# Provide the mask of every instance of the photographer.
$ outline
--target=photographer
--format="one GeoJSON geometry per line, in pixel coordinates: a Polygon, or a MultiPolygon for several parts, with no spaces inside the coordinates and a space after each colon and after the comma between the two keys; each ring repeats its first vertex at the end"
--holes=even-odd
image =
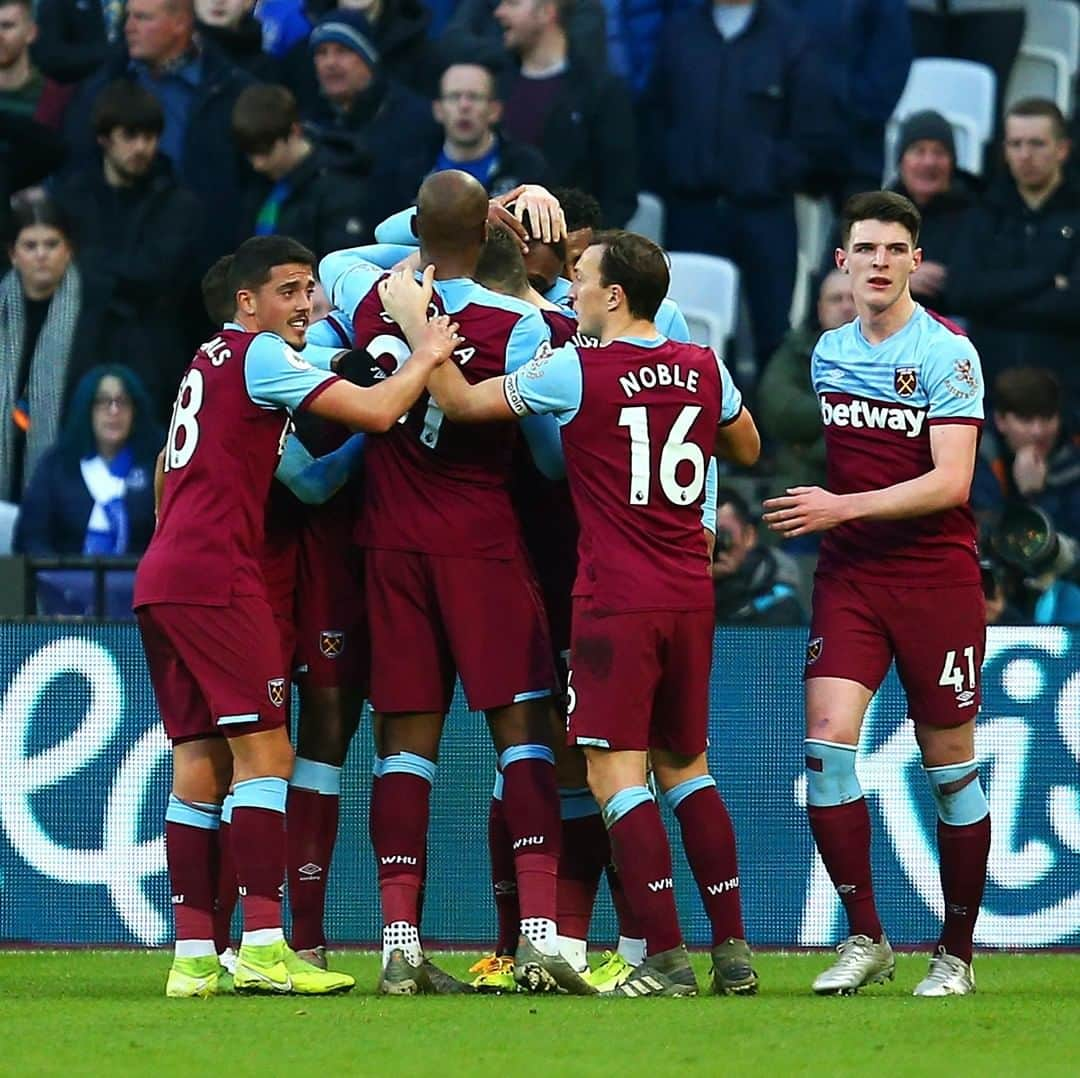
{"type": "Polygon", "coordinates": [[[773,626],[807,624],[807,618],[799,594],[799,570],[793,558],[776,548],[759,546],[756,525],[745,499],[733,489],[722,487],[717,492],[716,539],[712,569],[715,598],[715,619],[718,624],[773,626]]]}

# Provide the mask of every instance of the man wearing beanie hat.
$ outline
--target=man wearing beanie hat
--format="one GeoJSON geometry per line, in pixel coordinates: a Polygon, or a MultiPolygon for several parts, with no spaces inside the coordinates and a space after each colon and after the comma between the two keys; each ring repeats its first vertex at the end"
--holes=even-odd
{"type": "Polygon", "coordinates": [[[429,167],[428,147],[439,138],[428,102],[381,71],[380,57],[367,20],[360,11],[339,9],[326,14],[314,27],[308,42],[318,93],[306,95],[298,88],[304,118],[329,133],[333,131],[355,142],[373,157],[371,180],[375,220],[387,215],[413,199],[429,167]]]}
{"type": "Polygon", "coordinates": [[[947,269],[957,245],[966,216],[975,202],[978,182],[973,176],[957,170],[954,132],[949,121],[937,111],[926,110],[907,115],[900,129],[896,149],[897,178],[891,189],[911,199],[922,213],[920,244],[923,250],[923,262],[911,279],[911,292],[922,303],[941,313],[948,313],[947,269]]]}

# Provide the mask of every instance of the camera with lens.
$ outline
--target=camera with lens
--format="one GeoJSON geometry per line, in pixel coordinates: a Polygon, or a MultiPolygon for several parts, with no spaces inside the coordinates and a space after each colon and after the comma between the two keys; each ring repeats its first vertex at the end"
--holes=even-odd
{"type": "Polygon", "coordinates": [[[1080,546],[1075,539],[1058,531],[1049,516],[1037,506],[1019,502],[1008,505],[1003,511],[991,535],[991,546],[998,558],[1008,566],[1021,573],[1028,584],[1038,590],[1044,590],[1061,577],[1075,581],[1080,580],[1080,546]]]}

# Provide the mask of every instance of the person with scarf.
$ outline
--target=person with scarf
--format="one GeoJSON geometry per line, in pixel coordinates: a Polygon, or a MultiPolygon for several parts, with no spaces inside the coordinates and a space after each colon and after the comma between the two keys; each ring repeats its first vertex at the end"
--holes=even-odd
{"type": "Polygon", "coordinates": [[[82,350],[89,342],[79,330],[84,304],[84,281],[74,261],[71,232],[65,217],[49,201],[21,201],[13,211],[9,256],[14,267],[0,280],[0,500],[18,502],[40,458],[58,438],[62,408],[76,363],[76,339],[82,350]]]}

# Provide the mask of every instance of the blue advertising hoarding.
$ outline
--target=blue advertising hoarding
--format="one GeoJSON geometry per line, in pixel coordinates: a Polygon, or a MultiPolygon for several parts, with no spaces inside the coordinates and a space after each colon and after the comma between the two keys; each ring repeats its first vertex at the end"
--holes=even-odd
{"type": "MultiPolygon", "coordinates": [[[[0,623],[0,940],[66,944],[161,944],[169,938],[170,920],[162,821],[169,780],[168,747],[157,717],[137,632],[131,624],[73,626],[0,623]]],[[[975,939],[983,946],[1010,947],[1080,946],[1080,634],[1060,627],[991,629],[984,668],[984,705],[976,741],[994,822],[988,885],[975,939]]],[[[796,947],[834,944],[843,931],[839,902],[815,854],[805,819],[800,678],[805,630],[743,630],[718,631],[713,674],[710,755],[713,769],[736,824],[746,925],[753,944],[796,947]]],[[[892,675],[868,713],[858,767],[873,817],[875,884],[884,925],[895,943],[919,943],[935,938],[942,909],[935,854],[935,815],[898,685],[892,675]]],[[[481,717],[468,712],[458,697],[449,723],[433,797],[424,933],[431,939],[484,947],[495,931],[486,850],[486,819],[495,759],[481,717]]],[[[329,935],[338,942],[371,943],[378,937],[378,892],[366,825],[371,749],[366,724],[357,738],[344,774],[341,835],[333,867],[328,916],[329,935]]],[[[685,864],[677,864],[676,885],[688,943],[707,944],[708,927],[685,864]]],[[[605,896],[590,933],[598,943],[612,940],[615,924],[605,896]]]]}

